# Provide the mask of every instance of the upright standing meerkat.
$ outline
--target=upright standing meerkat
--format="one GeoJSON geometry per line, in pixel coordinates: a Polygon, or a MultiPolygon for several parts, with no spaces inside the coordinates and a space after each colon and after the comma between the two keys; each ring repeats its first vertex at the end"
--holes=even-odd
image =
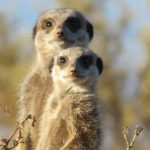
{"type": "Polygon", "coordinates": [[[42,112],[43,106],[46,98],[52,89],[52,84],[51,75],[49,71],[49,67],[50,63],[49,62],[57,52],[65,48],[77,46],[87,47],[93,36],[93,27],[91,23],[78,11],[74,9],[55,9],[46,12],[40,16],[40,17],[33,29],[33,37],[35,45],[35,48],[37,52],[37,59],[35,64],[31,71],[25,79],[22,85],[20,97],[19,102],[19,120],[21,121],[29,114],[35,115],[37,121],[35,126],[33,129],[29,123],[23,129],[22,134],[24,138],[24,143],[19,144],[17,148],[19,150],[31,150],[36,144],[38,132],[38,126],[39,118],[42,112]]]}
{"type": "Polygon", "coordinates": [[[54,57],[54,61],[52,69],[52,77],[54,89],[50,96],[48,98],[45,106],[43,112],[41,119],[40,126],[40,132],[39,139],[36,150],[98,150],[101,142],[101,133],[100,114],[98,108],[98,99],[96,95],[96,85],[98,77],[101,73],[103,69],[103,64],[101,58],[97,57],[95,53],[89,50],[83,48],[77,47],[69,48],[65,50],[59,52],[59,54],[54,57]]]}

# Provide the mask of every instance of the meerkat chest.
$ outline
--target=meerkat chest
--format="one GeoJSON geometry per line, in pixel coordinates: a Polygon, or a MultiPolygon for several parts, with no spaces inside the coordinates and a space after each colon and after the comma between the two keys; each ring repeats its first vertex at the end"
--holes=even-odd
{"type": "Polygon", "coordinates": [[[67,95],[65,95],[64,98],[61,99],[61,102],[58,107],[60,114],[59,112],[60,117],[62,114],[62,118],[70,118],[74,117],[74,115],[85,113],[88,113],[88,111],[92,111],[93,107],[96,107],[93,105],[95,105],[92,101],[92,97],[87,97],[89,96],[83,95],[86,93],[81,94],[83,93],[78,94],[72,93],[67,95]]]}

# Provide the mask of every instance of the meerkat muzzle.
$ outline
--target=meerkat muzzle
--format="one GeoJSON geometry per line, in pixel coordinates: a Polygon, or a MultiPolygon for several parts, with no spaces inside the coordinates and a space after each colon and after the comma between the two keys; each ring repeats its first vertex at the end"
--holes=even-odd
{"type": "Polygon", "coordinates": [[[75,69],[71,69],[73,70],[70,70],[70,75],[73,77],[77,77],[77,73],[75,69]]]}
{"type": "Polygon", "coordinates": [[[56,34],[59,39],[64,39],[65,35],[64,32],[60,31],[56,33],[56,34]]]}

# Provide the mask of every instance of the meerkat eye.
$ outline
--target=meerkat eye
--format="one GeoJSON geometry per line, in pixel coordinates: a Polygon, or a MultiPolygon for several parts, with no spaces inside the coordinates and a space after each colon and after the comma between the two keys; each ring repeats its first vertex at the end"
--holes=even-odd
{"type": "Polygon", "coordinates": [[[67,19],[66,24],[67,22],[68,27],[72,32],[76,32],[80,29],[81,25],[80,20],[78,18],[74,17],[69,17],[71,18],[67,19]]]}
{"type": "Polygon", "coordinates": [[[42,29],[48,29],[48,30],[52,28],[53,27],[55,23],[53,19],[49,18],[46,18],[48,19],[43,20],[42,25],[42,29]]]}
{"type": "Polygon", "coordinates": [[[67,63],[67,58],[65,57],[60,57],[58,61],[59,66],[60,65],[63,65],[67,63]]]}
{"type": "Polygon", "coordinates": [[[46,27],[52,27],[52,22],[50,21],[46,21],[45,23],[46,27]]]}
{"type": "Polygon", "coordinates": [[[91,64],[92,66],[93,61],[91,56],[83,56],[80,58],[80,63],[84,66],[82,67],[88,68],[91,64]]]}

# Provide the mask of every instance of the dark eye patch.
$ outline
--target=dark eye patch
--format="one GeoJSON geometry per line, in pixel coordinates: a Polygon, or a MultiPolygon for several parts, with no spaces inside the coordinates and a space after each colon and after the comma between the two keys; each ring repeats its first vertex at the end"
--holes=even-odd
{"type": "Polygon", "coordinates": [[[79,61],[82,66],[86,69],[90,68],[88,67],[93,64],[93,60],[91,56],[83,56],[81,57],[80,57],[79,61]]]}
{"type": "Polygon", "coordinates": [[[67,19],[66,22],[67,25],[70,30],[75,33],[76,32],[81,28],[81,23],[79,18],[75,17],[71,17],[67,19]]]}

